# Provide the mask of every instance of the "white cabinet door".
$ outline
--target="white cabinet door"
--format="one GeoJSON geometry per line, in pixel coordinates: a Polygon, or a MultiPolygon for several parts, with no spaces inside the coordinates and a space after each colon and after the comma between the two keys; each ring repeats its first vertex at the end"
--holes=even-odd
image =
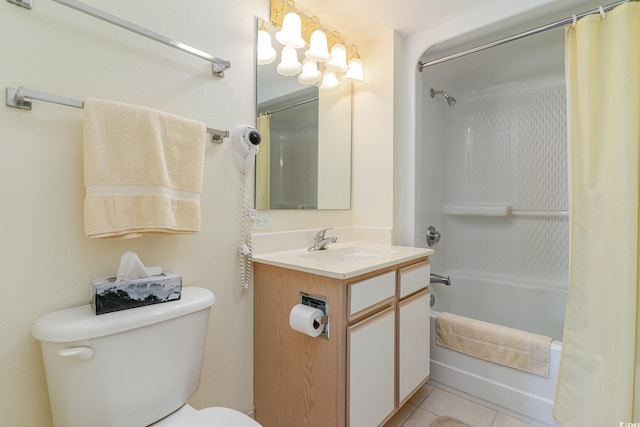
{"type": "Polygon", "coordinates": [[[377,426],[394,410],[395,356],[395,310],[391,307],[383,311],[353,325],[348,328],[348,415],[348,427],[370,427],[377,426]]]}
{"type": "Polygon", "coordinates": [[[399,326],[399,402],[401,406],[407,398],[426,380],[430,372],[430,336],[429,320],[430,312],[430,299],[428,291],[424,291],[399,303],[399,314],[398,318],[399,326]]]}

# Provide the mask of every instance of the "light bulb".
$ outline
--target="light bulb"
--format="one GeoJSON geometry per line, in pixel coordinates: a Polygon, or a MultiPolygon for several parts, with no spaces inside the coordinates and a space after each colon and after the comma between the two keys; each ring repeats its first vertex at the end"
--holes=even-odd
{"type": "Polygon", "coordinates": [[[283,45],[296,49],[303,48],[306,44],[301,35],[301,18],[297,13],[290,12],[285,15],[282,24],[282,29],[275,34],[275,38],[283,45]]]}
{"type": "Polygon", "coordinates": [[[331,56],[328,50],[326,34],[321,30],[316,30],[311,34],[310,41],[310,47],[305,53],[306,58],[313,60],[317,62],[327,62],[331,57],[331,56]]]}
{"type": "Polygon", "coordinates": [[[363,69],[362,60],[359,58],[353,58],[349,61],[347,73],[342,77],[346,80],[354,82],[363,82],[363,69]]]}
{"type": "Polygon", "coordinates": [[[277,55],[276,51],[273,47],[271,42],[271,38],[269,32],[265,30],[258,30],[257,56],[257,60],[258,64],[263,65],[269,64],[274,61],[277,55]]]}
{"type": "Polygon", "coordinates": [[[329,91],[335,89],[339,84],[339,82],[334,71],[329,69],[325,69],[322,75],[322,81],[320,87],[321,90],[325,90],[329,91]]]}
{"type": "Polygon", "coordinates": [[[331,57],[330,61],[326,63],[325,67],[332,71],[339,72],[346,72],[348,68],[346,61],[346,47],[342,44],[335,44],[331,50],[331,57]]]}
{"type": "Polygon", "coordinates": [[[298,81],[303,84],[309,85],[317,83],[321,79],[322,73],[318,69],[317,63],[315,61],[308,59],[304,59],[302,67],[302,72],[298,77],[298,81]]]}
{"type": "Polygon", "coordinates": [[[277,68],[278,73],[285,76],[293,76],[298,74],[302,68],[302,64],[299,62],[296,49],[289,46],[283,46],[281,54],[281,61],[277,68]]]}

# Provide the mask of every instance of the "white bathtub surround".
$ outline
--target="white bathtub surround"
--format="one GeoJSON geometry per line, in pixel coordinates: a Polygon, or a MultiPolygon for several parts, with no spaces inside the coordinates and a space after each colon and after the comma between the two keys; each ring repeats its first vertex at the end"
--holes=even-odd
{"type": "Polygon", "coordinates": [[[606,13],[605,20],[596,14],[584,18],[566,32],[567,91],[569,95],[570,127],[571,238],[570,263],[570,284],[564,336],[564,347],[558,382],[554,415],[564,426],[606,426],[640,421],[639,329],[637,316],[638,302],[639,183],[638,177],[640,150],[640,96],[640,3],[632,2],[621,5],[606,13]]]}
{"type": "Polygon", "coordinates": [[[440,346],[491,362],[543,376],[549,377],[549,357],[551,338],[544,336],[468,318],[448,313],[440,313],[436,318],[436,342],[440,346]]]}

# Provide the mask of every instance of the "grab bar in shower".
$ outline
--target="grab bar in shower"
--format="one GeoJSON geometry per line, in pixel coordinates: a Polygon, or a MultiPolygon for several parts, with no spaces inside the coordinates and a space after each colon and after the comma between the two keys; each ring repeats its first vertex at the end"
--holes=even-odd
{"type": "Polygon", "coordinates": [[[510,214],[513,216],[542,216],[553,217],[557,216],[564,217],[568,217],[570,213],[566,210],[523,210],[511,209],[510,214]]]}
{"type": "MultiPolygon", "coordinates": [[[[218,77],[224,77],[224,71],[230,68],[231,64],[228,60],[222,59],[160,34],[91,6],[75,0],[51,0],[53,1],[99,19],[153,40],[211,62],[212,66],[212,74],[218,77]]],[[[32,9],[32,0],[6,0],[9,2],[27,9],[32,9]]]]}
{"type": "MultiPolygon", "coordinates": [[[[6,87],[6,106],[24,110],[32,110],[32,100],[34,99],[42,101],[81,109],[84,108],[84,103],[82,100],[70,98],[20,87],[15,88],[11,87],[6,87]]],[[[207,134],[211,135],[211,142],[222,143],[224,138],[229,136],[229,131],[216,129],[207,127],[206,130],[207,134]]]]}
{"type": "Polygon", "coordinates": [[[568,210],[535,210],[515,209],[505,205],[487,205],[444,205],[442,210],[444,215],[473,216],[491,216],[496,217],[519,216],[541,216],[552,217],[557,216],[564,217],[568,217],[568,210]]]}

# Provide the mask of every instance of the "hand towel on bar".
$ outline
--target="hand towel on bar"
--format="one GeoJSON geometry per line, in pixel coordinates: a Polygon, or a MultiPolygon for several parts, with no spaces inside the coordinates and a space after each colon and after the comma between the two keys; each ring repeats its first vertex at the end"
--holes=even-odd
{"type": "Polygon", "coordinates": [[[456,315],[449,313],[439,313],[436,317],[436,341],[437,345],[478,358],[506,366],[522,370],[545,377],[549,377],[549,356],[552,338],[456,315]]]}
{"type": "Polygon", "coordinates": [[[84,206],[85,234],[91,238],[127,238],[138,237],[146,233],[194,233],[200,230],[200,195],[202,184],[206,131],[206,126],[202,123],[144,107],[129,105],[106,100],[86,99],[84,105],[83,139],[84,143],[84,175],[86,192],[84,206]]]}

